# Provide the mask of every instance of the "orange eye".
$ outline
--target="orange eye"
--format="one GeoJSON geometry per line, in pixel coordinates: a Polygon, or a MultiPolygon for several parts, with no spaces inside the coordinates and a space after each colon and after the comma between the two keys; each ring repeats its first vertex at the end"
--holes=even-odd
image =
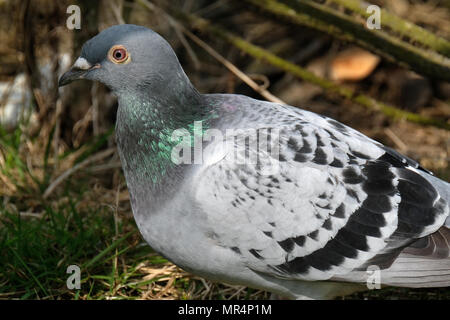
{"type": "Polygon", "coordinates": [[[118,46],[113,46],[109,51],[109,55],[108,53],[109,58],[113,63],[120,64],[125,63],[129,61],[129,55],[125,47],[124,47],[120,45],[116,45],[118,46]]]}

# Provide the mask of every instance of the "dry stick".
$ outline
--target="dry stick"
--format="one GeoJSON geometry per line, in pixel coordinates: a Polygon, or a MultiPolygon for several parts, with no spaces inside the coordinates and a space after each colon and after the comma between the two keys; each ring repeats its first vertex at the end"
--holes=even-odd
{"type": "MultiPolygon", "coordinates": [[[[12,183],[0,172],[0,181],[4,183],[2,184],[7,187],[5,188],[10,191],[8,192],[13,192],[16,190],[16,186],[12,183]]],[[[4,162],[1,156],[0,159],[0,167],[3,167],[3,164],[4,162]]],[[[0,191],[2,191],[1,188],[0,191]]],[[[3,195],[3,192],[2,193],[3,195]]]]}
{"type": "Polygon", "coordinates": [[[389,128],[387,128],[386,127],[385,132],[392,141],[393,141],[400,152],[405,153],[408,149],[407,145],[389,128]]]}
{"type": "MultiPolygon", "coordinates": [[[[118,228],[118,211],[119,205],[120,187],[120,183],[119,183],[117,188],[115,205],[114,212],[114,222],[115,232],[114,241],[118,240],[119,229],[118,228]]],[[[118,249],[116,246],[113,264],[114,268],[114,282],[113,295],[115,295],[118,289],[118,282],[117,284],[118,272],[117,268],[118,266],[118,249]]]]}
{"type": "Polygon", "coordinates": [[[96,173],[113,169],[121,168],[122,166],[120,161],[116,161],[118,162],[113,162],[99,165],[90,167],[89,171],[92,173],[96,173]]]}
{"type": "Polygon", "coordinates": [[[265,98],[269,101],[282,104],[287,104],[277,97],[272,94],[267,90],[259,85],[243,72],[228,60],[221,55],[206,43],[188,30],[184,26],[174,19],[162,9],[149,2],[145,0],[138,0],[139,4],[140,3],[152,11],[156,11],[166,16],[170,23],[178,28],[192,40],[196,43],[222,64],[229,70],[244,82],[255,91],[265,98]]]}
{"type": "Polygon", "coordinates": [[[54,123],[55,121],[55,131],[53,135],[53,139],[54,159],[53,157],[54,165],[54,169],[57,169],[59,165],[59,156],[58,158],[59,151],[58,153],[59,145],[59,139],[61,127],[61,117],[63,105],[61,99],[62,98],[58,98],[56,102],[56,107],[55,118],[54,123]]]}
{"type": "Polygon", "coordinates": [[[19,215],[24,218],[30,217],[32,218],[36,218],[40,219],[44,217],[44,213],[43,212],[39,213],[29,212],[19,212],[19,215]]]}
{"type": "Polygon", "coordinates": [[[71,168],[67,170],[52,182],[49,186],[44,192],[43,197],[45,200],[53,192],[55,188],[71,175],[82,168],[92,163],[103,159],[107,157],[115,152],[116,148],[111,148],[100,152],[92,156],[77,164],[71,168]]]}
{"type": "Polygon", "coordinates": [[[111,7],[112,12],[118,24],[125,24],[125,22],[122,16],[122,2],[120,1],[114,1],[112,6],[111,7]]]}
{"type": "Polygon", "coordinates": [[[180,41],[185,48],[188,54],[191,58],[194,64],[194,66],[195,70],[199,70],[200,66],[200,64],[199,60],[196,55],[189,43],[186,39],[181,29],[182,29],[180,25],[171,19],[169,19],[169,23],[171,24],[175,31],[180,41]]]}
{"type": "MultiPolygon", "coordinates": [[[[439,37],[425,29],[413,23],[403,19],[396,15],[382,8],[381,7],[380,16],[381,24],[382,28],[386,26],[396,33],[404,37],[408,37],[411,43],[413,41],[429,47],[431,49],[444,55],[450,58],[450,42],[443,38],[439,37]]],[[[367,9],[370,4],[364,1],[354,0],[328,0],[339,5],[367,19],[371,16],[371,13],[367,12],[367,9]]]]}
{"type": "Polygon", "coordinates": [[[98,106],[99,108],[98,97],[98,84],[95,80],[91,88],[91,98],[92,102],[91,106],[92,110],[92,119],[93,131],[93,135],[96,136],[99,134],[99,122],[98,117],[99,111],[98,106]]]}
{"type": "Polygon", "coordinates": [[[325,90],[329,94],[337,94],[342,98],[347,99],[364,107],[382,112],[384,114],[396,120],[403,119],[424,125],[429,125],[450,130],[450,124],[440,120],[426,117],[414,113],[401,110],[395,107],[378,101],[366,95],[357,93],[351,89],[337,84],[331,81],[318,76],[293,63],[287,61],[262,48],[255,45],[215,25],[204,19],[178,11],[173,13],[174,16],[200,30],[206,31],[223,39],[244,52],[256,58],[281,69],[298,77],[306,81],[317,85],[325,90]]]}
{"type": "Polygon", "coordinates": [[[263,87],[259,85],[247,75],[239,69],[233,64],[225,58],[199,38],[184,28],[183,31],[189,38],[195,42],[217,60],[221,63],[234,74],[243,81],[255,91],[260,94],[269,101],[282,104],[287,104],[277,97],[272,94],[263,87]]]}
{"type": "Polygon", "coordinates": [[[273,14],[292,23],[313,28],[330,35],[338,39],[354,43],[371,51],[381,56],[390,61],[411,69],[421,74],[437,79],[450,81],[450,59],[435,52],[416,47],[392,35],[388,34],[382,30],[370,30],[364,24],[354,21],[354,18],[345,15],[327,6],[308,0],[243,0],[246,2],[261,9],[266,12],[273,14]]]}
{"type": "Polygon", "coordinates": [[[93,110],[92,105],[85,114],[82,119],[78,120],[74,125],[72,129],[73,136],[72,138],[72,142],[74,146],[78,147],[80,144],[80,142],[85,134],[89,124],[92,121],[93,117],[93,110]]]}

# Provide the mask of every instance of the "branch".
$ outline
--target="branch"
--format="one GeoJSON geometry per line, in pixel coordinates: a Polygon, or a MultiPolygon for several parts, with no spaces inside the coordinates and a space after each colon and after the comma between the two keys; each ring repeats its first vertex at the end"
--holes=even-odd
{"type": "Polygon", "coordinates": [[[112,148],[105,150],[98,153],[77,164],[66,171],[57,178],[48,186],[43,195],[44,199],[48,198],[55,188],[59,185],[66,179],[74,173],[79,170],[92,163],[103,159],[109,156],[115,152],[116,148],[112,148]]]}
{"type": "MultiPolygon", "coordinates": [[[[402,37],[407,37],[413,42],[419,43],[430,48],[431,49],[448,57],[450,57],[450,42],[443,38],[439,37],[423,28],[399,17],[382,8],[381,11],[381,23],[383,27],[385,26],[389,28],[394,32],[402,37]]],[[[367,13],[367,8],[370,4],[364,1],[354,0],[329,0],[353,12],[358,14],[366,19],[370,17],[370,13],[367,13]]]]}
{"type": "Polygon", "coordinates": [[[409,68],[421,74],[437,79],[450,81],[450,59],[447,58],[435,52],[416,47],[380,30],[370,30],[363,24],[353,21],[352,18],[334,10],[329,7],[307,0],[244,0],[244,1],[262,9],[266,12],[276,15],[295,24],[310,27],[330,35],[341,40],[355,43],[383,57],[388,60],[409,68]]]}
{"type": "Polygon", "coordinates": [[[281,104],[287,104],[277,97],[272,94],[254,81],[247,75],[239,69],[233,64],[228,60],[221,55],[211,47],[203,41],[188,30],[183,27],[183,31],[190,39],[196,43],[201,47],[213,57],[221,63],[230,71],[234,74],[240,79],[244,82],[256,92],[258,93],[269,101],[281,104]]]}

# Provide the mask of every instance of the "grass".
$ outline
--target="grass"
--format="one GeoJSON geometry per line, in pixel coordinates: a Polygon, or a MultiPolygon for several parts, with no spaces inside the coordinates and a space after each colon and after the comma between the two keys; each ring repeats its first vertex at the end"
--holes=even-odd
{"type": "MultiPolygon", "coordinates": [[[[62,172],[99,151],[104,145],[112,130],[88,143],[78,150],[67,150],[58,157],[58,168],[56,169],[51,150],[52,138],[51,129],[32,139],[20,128],[8,133],[0,129],[0,237],[0,299],[190,299],[267,298],[269,294],[253,290],[245,290],[241,287],[214,284],[186,273],[153,251],[142,239],[132,217],[127,190],[119,191],[117,185],[105,187],[104,179],[111,172],[95,174],[86,169],[65,180],[47,200],[42,196],[51,182],[62,172]],[[72,264],[81,268],[81,290],[68,290],[66,283],[69,276],[67,269],[72,264]]],[[[124,185],[124,177],[117,168],[118,185],[124,185]]]]}
{"type": "MultiPolygon", "coordinates": [[[[114,216],[108,207],[98,207],[79,209],[78,204],[84,199],[64,195],[65,201],[56,205],[43,204],[41,215],[34,217],[25,217],[7,205],[1,205],[0,253],[3,262],[0,266],[0,279],[4,279],[0,285],[0,298],[39,299],[114,299],[163,298],[191,299],[212,292],[210,286],[194,279],[189,275],[171,264],[165,259],[152,251],[142,240],[132,218],[126,216],[118,225],[118,233],[116,234],[114,216]],[[81,290],[68,290],[65,282],[69,276],[66,272],[69,265],[78,265],[81,269],[81,290]]],[[[219,286],[214,294],[220,297],[219,286]]]]}
{"type": "MultiPolygon", "coordinates": [[[[66,150],[57,159],[57,166],[51,150],[52,132],[51,128],[33,139],[19,128],[10,133],[0,130],[0,206],[0,299],[223,299],[269,299],[270,293],[242,287],[212,283],[189,274],[178,268],[156,253],[143,241],[133,219],[123,176],[119,168],[107,171],[91,172],[90,168],[81,169],[63,182],[47,200],[42,196],[51,182],[64,171],[102,149],[107,140],[105,136],[93,140],[78,150],[66,150]],[[69,276],[67,269],[72,264],[81,268],[81,290],[68,289],[66,282],[69,276]]],[[[450,299],[449,289],[409,289],[387,288],[380,290],[356,294],[345,299],[450,299]]]]}

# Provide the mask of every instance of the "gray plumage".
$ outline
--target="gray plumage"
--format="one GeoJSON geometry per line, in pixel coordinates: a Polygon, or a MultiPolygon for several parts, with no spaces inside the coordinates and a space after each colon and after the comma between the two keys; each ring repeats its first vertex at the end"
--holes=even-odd
{"type": "Polygon", "coordinates": [[[165,40],[147,28],[130,25],[119,25],[105,30],[85,44],[74,68],[60,79],[61,86],[80,78],[100,81],[110,87],[119,99],[116,133],[118,148],[131,198],[133,212],[138,226],[144,238],[153,248],[184,269],[210,279],[260,288],[292,298],[330,298],[365,288],[368,267],[375,265],[381,268],[381,284],[411,287],[450,286],[449,229],[449,184],[433,176],[416,162],[332,119],[292,107],[256,100],[240,95],[198,93],[183,71],[175,54],[165,40]],[[193,127],[194,122],[201,122],[203,129],[217,129],[221,132],[240,130],[216,139],[207,139],[203,145],[201,162],[190,164],[174,164],[172,151],[179,146],[172,136],[175,130],[182,128],[189,134],[199,136],[193,127]],[[129,56],[125,63],[113,63],[108,53],[115,44],[126,48],[129,56]],[[246,137],[255,131],[260,139],[267,139],[268,149],[255,148],[246,137]],[[277,156],[265,151],[277,149],[277,156]],[[257,161],[236,161],[248,157],[257,161]]]}

